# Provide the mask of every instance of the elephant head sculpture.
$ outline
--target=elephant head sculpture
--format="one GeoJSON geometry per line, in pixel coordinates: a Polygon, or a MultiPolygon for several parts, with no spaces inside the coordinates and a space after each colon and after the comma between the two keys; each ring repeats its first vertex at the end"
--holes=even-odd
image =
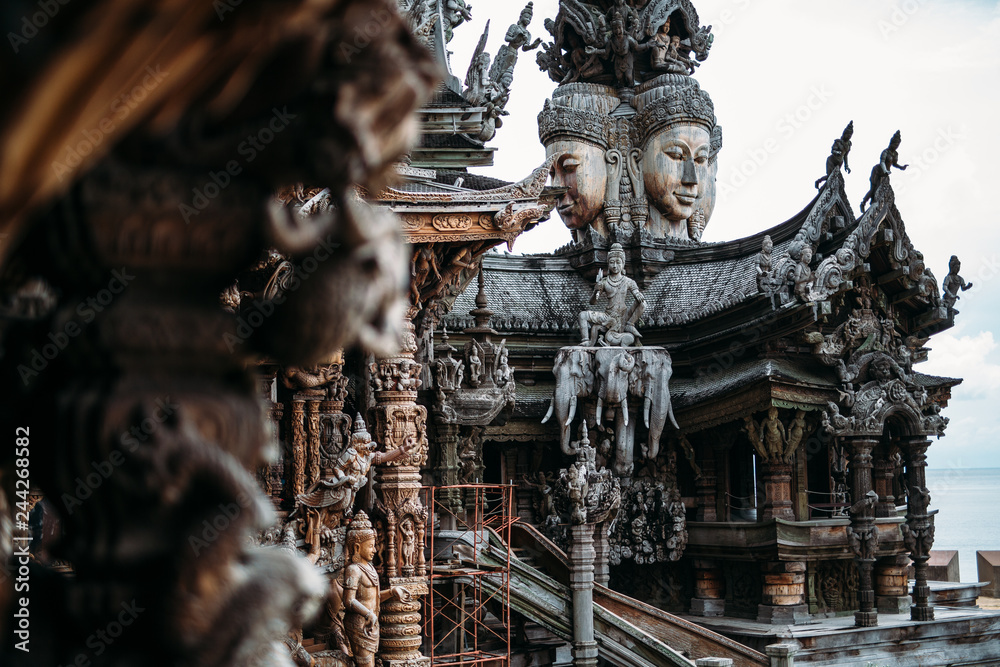
{"type": "Polygon", "coordinates": [[[616,444],[616,455],[614,465],[615,472],[622,477],[630,477],[632,472],[635,423],[630,420],[628,401],[630,387],[634,384],[633,376],[637,368],[636,357],[632,354],[636,351],[610,347],[598,349],[595,353],[597,364],[597,424],[601,423],[604,407],[608,406],[618,408],[615,420],[616,444]]]}
{"type": "Polygon", "coordinates": [[[643,411],[645,424],[649,431],[648,442],[642,445],[643,456],[654,460],[658,455],[661,436],[668,417],[675,429],[679,429],[673,412],[669,386],[669,381],[672,375],[672,361],[668,352],[661,348],[648,347],[639,349],[639,368],[636,374],[637,381],[633,389],[633,393],[643,398],[644,406],[643,411]]]}
{"type": "Polygon", "coordinates": [[[575,455],[576,451],[570,445],[570,426],[575,416],[579,397],[589,397],[594,389],[593,359],[585,348],[569,347],[560,350],[556,357],[553,372],[556,377],[556,389],[547,413],[541,423],[545,423],[555,414],[559,422],[561,450],[568,455],[575,455]]]}

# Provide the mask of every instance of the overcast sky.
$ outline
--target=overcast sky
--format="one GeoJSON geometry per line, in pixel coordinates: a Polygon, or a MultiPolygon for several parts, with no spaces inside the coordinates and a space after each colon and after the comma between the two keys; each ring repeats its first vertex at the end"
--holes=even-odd
{"type": "MultiPolygon", "coordinates": [[[[823,174],[830,146],[851,119],[856,123],[847,192],[856,208],[867,190],[870,171],[897,128],[903,133],[899,161],[912,165],[906,172],[894,172],[892,180],[908,234],[940,281],[947,273],[951,253],[963,259],[962,275],[976,286],[961,297],[956,327],[931,339],[930,361],[918,367],[922,372],[965,378],[945,413],[952,420],[946,436],[929,449],[929,464],[935,468],[1000,467],[1000,236],[996,186],[1000,181],[1000,132],[996,127],[1000,97],[1000,1],[991,0],[693,0],[703,24],[711,24],[716,38],[711,54],[695,76],[713,98],[725,141],[720,157],[718,205],[704,240],[723,241],[751,235],[791,218],[815,197],[814,180],[823,174]]],[[[520,55],[508,116],[491,145],[498,148],[494,167],[475,171],[508,180],[519,180],[544,161],[535,118],[556,85],[537,69],[533,53],[520,55]]],[[[451,44],[453,72],[462,80],[486,20],[491,19],[490,52],[495,54],[509,25],[516,21],[522,3],[473,1],[473,22],[459,27],[451,44]]],[[[549,252],[570,240],[557,215],[517,241],[516,252],[549,252]]],[[[542,20],[557,15],[557,0],[536,0],[532,35],[549,39],[542,20]]]]}

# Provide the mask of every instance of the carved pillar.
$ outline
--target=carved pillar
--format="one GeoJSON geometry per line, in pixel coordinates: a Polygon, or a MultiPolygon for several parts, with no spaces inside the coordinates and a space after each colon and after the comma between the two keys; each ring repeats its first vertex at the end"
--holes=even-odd
{"type": "MultiPolygon", "coordinates": [[[[412,667],[429,664],[430,659],[421,655],[421,597],[428,593],[426,565],[423,561],[423,539],[428,511],[420,499],[421,467],[427,462],[426,408],[416,404],[420,367],[414,360],[417,347],[412,321],[407,319],[402,349],[399,355],[378,360],[371,368],[375,400],[376,432],[383,452],[392,452],[409,440],[413,446],[409,453],[400,459],[380,466],[377,473],[378,510],[384,520],[385,558],[383,565],[387,586],[403,586],[413,595],[413,601],[405,602],[392,598],[381,605],[381,636],[378,657],[382,667],[412,667]],[[406,561],[407,550],[401,548],[407,539],[418,539],[414,553],[415,563],[406,561]]],[[[409,318],[416,313],[411,309],[409,318]]]]}
{"type": "Polygon", "coordinates": [[[305,408],[305,401],[295,397],[292,402],[291,421],[291,430],[290,457],[291,467],[286,485],[287,491],[287,501],[293,506],[297,497],[305,492],[306,488],[307,450],[307,432],[305,408]]]}
{"type": "Polygon", "coordinates": [[[572,653],[574,667],[596,667],[598,663],[598,647],[595,639],[593,615],[593,595],[595,554],[593,537],[594,531],[594,524],[576,524],[571,526],[571,570],[570,574],[573,604],[573,617],[574,637],[572,653]]]}
{"type": "Polygon", "coordinates": [[[895,499],[893,493],[893,481],[896,468],[896,464],[892,457],[878,459],[874,463],[873,478],[874,490],[879,494],[879,499],[875,507],[875,516],[879,518],[896,516],[895,499]]]}
{"type": "MultiPolygon", "coordinates": [[[[436,425],[437,440],[439,452],[438,465],[436,469],[439,484],[448,487],[458,484],[459,461],[458,456],[460,426],[453,421],[447,421],[439,418],[436,425]]],[[[454,529],[456,525],[456,518],[463,508],[461,490],[454,488],[449,488],[439,492],[441,497],[439,502],[451,512],[454,516],[447,513],[441,513],[441,528],[445,530],[454,529]]]]}
{"type": "Polygon", "coordinates": [[[875,589],[878,612],[888,614],[899,614],[906,613],[911,607],[911,600],[908,593],[908,559],[906,555],[885,558],[878,561],[875,567],[875,589]]]}
{"type": "Polygon", "coordinates": [[[793,624],[808,619],[808,609],[806,605],[806,564],[802,562],[790,562],[781,561],[762,563],[762,579],[763,583],[762,602],[758,607],[758,621],[775,624],[793,624]]]}
{"type": "Polygon", "coordinates": [[[306,402],[307,428],[306,471],[305,487],[310,488],[319,480],[321,473],[320,450],[320,418],[321,400],[313,399],[306,402]]]}
{"type": "Polygon", "coordinates": [[[704,447],[705,454],[701,469],[702,475],[695,480],[697,501],[696,521],[708,521],[713,522],[718,520],[716,491],[717,481],[715,451],[713,447],[704,447]]]}
{"type": "Polygon", "coordinates": [[[906,457],[906,481],[908,492],[907,520],[903,527],[905,543],[914,566],[915,580],[911,618],[915,621],[929,621],[934,619],[934,610],[929,601],[930,591],[927,582],[927,565],[934,539],[934,526],[928,512],[930,494],[926,487],[926,453],[930,443],[925,436],[903,440],[902,446],[906,457]]]}
{"type": "Polygon", "coordinates": [[[609,564],[610,544],[609,540],[610,522],[601,522],[595,527],[594,536],[594,549],[595,553],[594,566],[594,578],[595,582],[604,586],[608,586],[610,579],[610,569],[609,564]]]}
{"type": "Polygon", "coordinates": [[[725,581],[724,574],[718,562],[709,560],[696,560],[693,562],[695,585],[695,596],[691,603],[691,614],[696,616],[709,617],[723,616],[725,609],[725,581]]]}
{"type": "Polygon", "coordinates": [[[852,455],[850,472],[853,504],[850,510],[851,524],[847,529],[849,544],[855,556],[859,572],[859,586],[858,595],[859,609],[855,614],[857,627],[875,627],[878,623],[873,584],[873,567],[876,559],[878,547],[878,530],[875,525],[874,516],[875,495],[872,488],[872,460],[871,453],[878,443],[877,439],[864,436],[846,439],[852,455]]]}
{"type": "Polygon", "coordinates": [[[795,521],[795,516],[792,503],[792,464],[772,462],[762,462],[762,468],[765,498],[762,510],[761,520],[780,519],[791,521],[795,521]]]}

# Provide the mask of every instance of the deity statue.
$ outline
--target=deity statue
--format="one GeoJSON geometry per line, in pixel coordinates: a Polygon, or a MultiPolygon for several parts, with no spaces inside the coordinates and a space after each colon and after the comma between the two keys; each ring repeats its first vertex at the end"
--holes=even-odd
{"type": "Polygon", "coordinates": [[[416,532],[413,521],[409,516],[400,525],[401,541],[400,550],[402,561],[402,565],[404,572],[412,572],[415,564],[416,542],[416,532]]]}
{"type": "Polygon", "coordinates": [[[959,312],[954,309],[955,304],[959,298],[959,291],[967,291],[973,287],[972,282],[967,283],[959,274],[961,267],[961,263],[958,257],[953,255],[950,259],[949,266],[949,273],[943,281],[943,297],[942,302],[950,314],[959,312]]]}
{"type": "Polygon", "coordinates": [[[770,236],[768,235],[764,237],[762,244],[762,249],[758,256],[756,273],[757,277],[757,285],[760,292],[767,293],[771,285],[771,275],[773,268],[773,260],[772,256],[773,248],[773,242],[770,236]]]}
{"type": "Polygon", "coordinates": [[[854,131],[854,125],[852,120],[844,130],[841,138],[835,140],[831,149],[831,154],[828,158],[826,165],[826,176],[819,178],[814,185],[818,189],[827,181],[832,174],[843,166],[848,174],[852,172],[849,166],[848,157],[852,147],[852,138],[854,131]]]}
{"type": "Polygon", "coordinates": [[[870,189],[863,199],[861,206],[861,212],[865,213],[867,204],[874,199],[876,192],[882,181],[890,176],[891,170],[894,167],[900,170],[906,170],[909,165],[900,165],[899,160],[898,149],[901,143],[901,132],[897,131],[892,138],[888,148],[882,152],[879,163],[873,168],[870,178],[870,189]]]}
{"type": "Polygon", "coordinates": [[[802,248],[799,262],[795,267],[792,274],[792,278],[794,285],[794,293],[804,302],[809,302],[809,293],[813,284],[813,273],[810,266],[813,256],[813,251],[811,247],[807,245],[802,248]]]}
{"type": "Polygon", "coordinates": [[[452,42],[454,28],[466,21],[472,21],[471,7],[463,0],[444,0],[443,13],[445,38],[447,43],[452,42]]]}
{"type": "Polygon", "coordinates": [[[379,615],[381,603],[393,596],[403,602],[410,602],[413,596],[402,586],[380,591],[378,575],[372,563],[376,551],[375,542],[376,534],[366,513],[361,510],[353,520],[346,539],[346,556],[349,561],[345,571],[343,601],[345,634],[357,667],[374,667],[380,638],[379,615]]]}
{"type": "Polygon", "coordinates": [[[717,127],[712,101],[693,79],[679,74],[666,74],[655,80],[661,85],[638,89],[634,103],[638,111],[633,121],[638,147],[643,150],[642,169],[645,190],[650,206],[647,230],[654,236],[670,236],[695,240],[710,220],[715,206],[718,165],[716,156],[721,146],[721,130],[717,127]],[[689,222],[699,211],[697,225],[692,226],[689,222]]]}
{"type": "Polygon", "coordinates": [[[542,42],[541,37],[533,41],[530,33],[527,29],[533,19],[533,2],[529,2],[521,12],[518,22],[510,26],[505,36],[505,44],[501,46],[490,72],[490,78],[494,81],[500,81],[505,74],[512,74],[517,61],[519,50],[527,53],[539,47],[542,42]]]}
{"type": "Polygon", "coordinates": [[[546,148],[546,157],[555,159],[551,174],[553,187],[567,189],[557,203],[557,210],[563,222],[578,242],[584,238],[588,228],[592,228],[602,235],[607,233],[604,212],[604,207],[609,178],[605,154],[609,147],[608,133],[613,121],[609,115],[621,102],[613,88],[596,84],[573,83],[558,88],[538,116],[540,138],[546,148]]]}
{"type": "Polygon", "coordinates": [[[611,59],[616,84],[626,88],[632,87],[635,83],[635,59],[636,53],[642,50],[636,38],[626,30],[624,17],[619,11],[615,11],[611,24],[611,31],[606,36],[604,46],[600,48],[588,45],[585,50],[588,55],[607,57],[611,59]]]}
{"type": "Polygon", "coordinates": [[[331,530],[339,526],[342,518],[353,506],[357,492],[368,483],[368,474],[372,464],[377,466],[395,461],[407,455],[416,445],[415,439],[407,439],[398,449],[388,453],[376,453],[377,444],[372,439],[360,414],[355,419],[351,441],[345,449],[330,472],[315,483],[308,492],[297,497],[295,509],[289,518],[302,517],[301,531],[308,546],[311,560],[319,557],[321,541],[328,538],[331,530]]]}
{"type": "Polygon", "coordinates": [[[625,275],[625,254],[621,244],[614,243],[608,253],[608,277],[599,274],[590,302],[594,306],[602,293],[606,296],[608,303],[604,311],[583,311],[579,317],[582,340],[581,345],[595,346],[599,341],[606,346],[630,347],[640,335],[633,325],[644,313],[646,301],[635,282],[625,275]],[[630,293],[635,301],[630,306],[627,298],[630,293]],[[591,331],[590,325],[596,325],[591,331]]]}

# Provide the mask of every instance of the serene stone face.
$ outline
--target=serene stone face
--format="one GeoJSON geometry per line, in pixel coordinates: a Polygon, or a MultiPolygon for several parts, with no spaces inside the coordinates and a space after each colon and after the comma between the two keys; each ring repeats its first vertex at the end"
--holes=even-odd
{"type": "Polygon", "coordinates": [[[693,215],[696,210],[704,210],[708,219],[714,209],[717,163],[709,164],[711,137],[709,131],[699,125],[676,125],[651,138],[644,151],[643,162],[644,183],[651,206],[651,222],[665,226],[668,234],[685,237],[686,231],[682,223],[693,215]]]}
{"type": "Polygon", "coordinates": [[[607,172],[604,149],[588,143],[565,140],[551,142],[546,148],[547,157],[558,155],[552,171],[552,186],[557,187],[565,187],[569,189],[559,202],[556,208],[566,227],[572,230],[581,230],[594,223],[603,212],[604,201],[607,184],[607,172]]]}

